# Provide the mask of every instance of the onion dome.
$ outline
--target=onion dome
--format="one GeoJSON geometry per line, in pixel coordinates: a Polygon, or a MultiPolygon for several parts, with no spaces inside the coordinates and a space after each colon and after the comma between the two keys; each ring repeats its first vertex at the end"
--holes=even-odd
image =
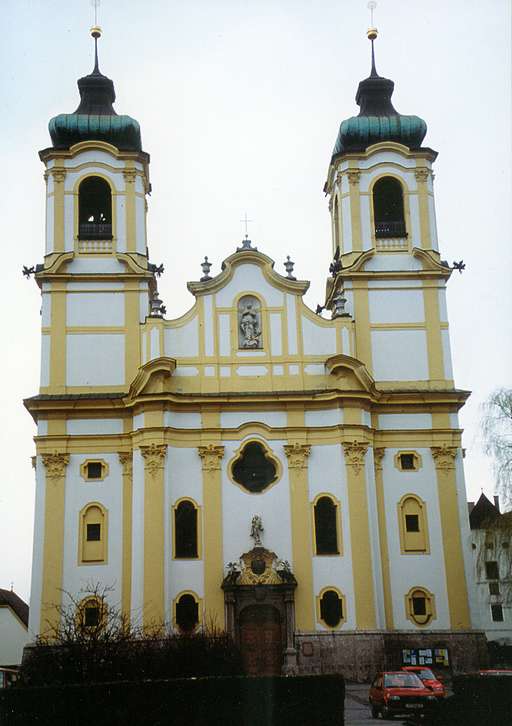
{"type": "Polygon", "coordinates": [[[77,83],[80,94],[80,104],[72,114],[60,114],[49,121],[49,131],[54,148],[67,148],[79,142],[89,140],[97,140],[109,142],[121,150],[141,151],[140,126],[136,120],[126,115],[118,115],[112,106],[116,98],[113,81],[100,72],[98,62],[97,41],[101,34],[101,29],[96,26],[91,29],[91,34],[95,41],[95,65],[92,73],[79,79],[77,83]]]}
{"type": "Polygon", "coordinates": [[[333,158],[343,153],[363,151],[369,146],[384,141],[395,141],[403,144],[411,149],[419,148],[426,134],[427,126],[424,120],[417,116],[399,114],[392,105],[391,98],[394,88],[394,82],[378,75],[375,64],[374,41],[377,36],[377,31],[374,27],[368,30],[368,36],[372,43],[372,64],[370,76],[359,83],[355,101],[360,107],[359,115],[342,121],[333,151],[333,158]]]}

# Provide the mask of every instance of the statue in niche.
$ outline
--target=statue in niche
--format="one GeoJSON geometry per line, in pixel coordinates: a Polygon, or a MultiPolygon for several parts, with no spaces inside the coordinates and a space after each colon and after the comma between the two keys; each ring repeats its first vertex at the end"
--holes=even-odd
{"type": "Polygon", "coordinates": [[[246,349],[262,349],[261,313],[259,303],[255,297],[243,297],[239,302],[239,348],[246,349]]]}
{"type": "Polygon", "coordinates": [[[261,547],[262,543],[261,536],[264,530],[261,515],[254,515],[251,522],[251,528],[250,537],[253,538],[255,547],[261,547]]]}

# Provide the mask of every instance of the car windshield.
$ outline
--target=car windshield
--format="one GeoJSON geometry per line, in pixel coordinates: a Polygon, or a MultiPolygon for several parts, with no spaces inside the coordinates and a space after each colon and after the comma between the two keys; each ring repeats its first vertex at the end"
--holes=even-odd
{"type": "Polygon", "coordinates": [[[403,672],[401,673],[394,673],[386,674],[384,678],[384,686],[394,688],[421,688],[423,685],[416,675],[412,673],[403,672]]]}
{"type": "Polygon", "coordinates": [[[431,670],[427,668],[425,668],[420,671],[415,671],[415,674],[419,676],[422,679],[429,679],[436,680],[435,676],[431,670]]]}

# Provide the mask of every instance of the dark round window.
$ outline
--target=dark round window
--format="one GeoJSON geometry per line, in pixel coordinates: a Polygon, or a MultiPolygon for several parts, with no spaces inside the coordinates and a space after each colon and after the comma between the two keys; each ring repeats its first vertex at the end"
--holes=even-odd
{"type": "Polygon", "coordinates": [[[339,624],[343,617],[343,604],[341,599],[335,590],[328,590],[323,593],[320,602],[320,616],[324,623],[330,627],[335,627],[339,624]]]}
{"type": "Polygon", "coordinates": [[[240,456],[234,464],[232,468],[232,475],[234,480],[250,492],[255,493],[262,492],[265,488],[276,480],[277,476],[276,466],[272,460],[265,455],[265,451],[263,446],[257,442],[250,442],[243,449],[240,456]]]}

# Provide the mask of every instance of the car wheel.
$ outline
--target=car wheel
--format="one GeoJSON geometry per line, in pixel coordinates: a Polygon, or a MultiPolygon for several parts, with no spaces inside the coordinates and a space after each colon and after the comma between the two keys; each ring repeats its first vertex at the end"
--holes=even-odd
{"type": "Polygon", "coordinates": [[[376,719],[379,717],[379,713],[380,713],[379,709],[377,706],[371,705],[371,714],[372,718],[376,719]]]}

